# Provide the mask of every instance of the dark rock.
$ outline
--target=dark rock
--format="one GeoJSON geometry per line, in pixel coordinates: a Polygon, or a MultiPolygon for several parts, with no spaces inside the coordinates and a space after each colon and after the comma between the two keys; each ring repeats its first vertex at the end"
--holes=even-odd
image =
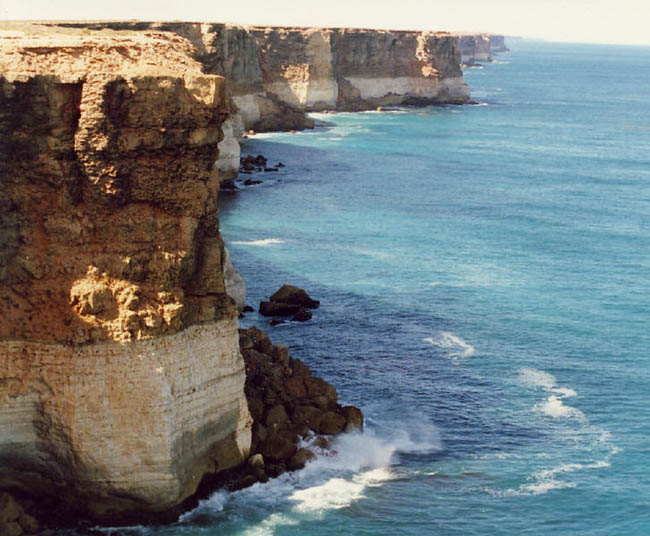
{"type": "Polygon", "coordinates": [[[329,400],[336,400],[337,396],[336,389],[320,377],[311,376],[304,379],[305,387],[307,391],[307,396],[310,398],[314,398],[320,396],[324,396],[329,400]]]}
{"type": "Polygon", "coordinates": [[[263,182],[260,180],[252,179],[252,178],[250,179],[246,179],[248,180],[244,181],[244,185],[249,186],[260,184],[263,182]]]}
{"type": "Polygon", "coordinates": [[[230,489],[232,491],[237,491],[249,487],[258,482],[258,480],[253,474],[249,474],[244,476],[240,479],[231,484],[230,489]]]}
{"type": "Polygon", "coordinates": [[[331,446],[331,440],[326,437],[322,436],[318,436],[314,442],[313,445],[316,447],[323,449],[329,449],[331,446]]]}
{"type": "Polygon", "coordinates": [[[278,172],[278,168],[272,168],[266,167],[268,168],[264,168],[264,172],[278,172]]]}
{"type": "Polygon", "coordinates": [[[324,415],[322,411],[315,407],[311,406],[297,406],[293,412],[291,418],[294,423],[300,425],[305,425],[314,431],[319,431],[322,419],[324,415]]]}
{"type": "Polygon", "coordinates": [[[337,434],[341,433],[344,429],[346,424],[346,418],[342,415],[339,414],[332,411],[328,411],[328,412],[324,414],[320,422],[318,431],[322,433],[330,435],[337,434]]]}
{"type": "Polygon", "coordinates": [[[363,431],[364,420],[362,411],[358,408],[354,406],[345,406],[341,408],[341,414],[345,417],[347,422],[344,431],[348,433],[355,431],[363,431]]]}
{"type": "Polygon", "coordinates": [[[248,397],[248,403],[249,411],[254,420],[261,420],[264,410],[264,406],[263,402],[258,398],[254,398],[248,397]]]}
{"type": "Polygon", "coordinates": [[[273,345],[270,352],[271,357],[277,362],[281,364],[286,367],[288,367],[290,363],[290,355],[289,350],[286,346],[282,345],[273,345]]]}
{"type": "Polygon", "coordinates": [[[265,469],[267,474],[272,477],[276,477],[287,471],[286,470],[286,466],[280,462],[276,464],[266,464],[265,469]]]}
{"type": "Polygon", "coordinates": [[[241,350],[245,350],[251,348],[253,348],[254,344],[253,340],[246,334],[244,333],[240,333],[239,336],[239,345],[241,350]]]}
{"type": "Polygon", "coordinates": [[[270,321],[270,325],[273,326],[274,326],[287,323],[284,321],[286,320],[274,319],[270,321]]]}
{"type": "Polygon", "coordinates": [[[269,481],[269,477],[268,477],[263,469],[255,469],[251,472],[259,482],[265,483],[269,481]]]}
{"type": "Polygon", "coordinates": [[[280,426],[286,423],[289,419],[285,409],[283,405],[277,405],[271,408],[267,414],[265,421],[267,428],[270,428],[276,425],[280,426]]]}
{"type": "Polygon", "coordinates": [[[23,512],[23,508],[18,503],[11,494],[4,492],[0,492],[0,523],[7,523],[16,521],[23,512]]]}
{"type": "Polygon", "coordinates": [[[29,533],[36,533],[39,529],[39,524],[37,520],[32,516],[28,514],[24,513],[18,517],[18,522],[24,532],[29,533]]]}
{"type": "Polygon", "coordinates": [[[331,405],[329,400],[328,400],[326,396],[322,395],[311,398],[311,402],[323,412],[329,411],[327,410],[331,409],[335,409],[334,408],[330,408],[331,405]]]}
{"type": "Polygon", "coordinates": [[[275,316],[286,317],[295,315],[300,312],[302,306],[291,304],[275,302],[262,301],[260,303],[259,312],[264,316],[275,316]]]}
{"type": "Polygon", "coordinates": [[[292,317],[292,321],[304,322],[310,320],[312,317],[312,313],[304,308],[301,307],[299,311],[292,317]]]}
{"type": "Polygon", "coordinates": [[[288,462],[288,470],[292,471],[304,468],[307,462],[315,457],[314,453],[310,450],[305,448],[300,448],[296,453],[288,462]]]}
{"type": "Polygon", "coordinates": [[[470,105],[476,105],[480,104],[476,101],[474,100],[471,100],[467,101],[467,104],[470,105]]]}
{"type": "Polygon", "coordinates": [[[263,353],[267,353],[267,352],[272,346],[270,339],[266,333],[262,330],[254,326],[252,326],[247,332],[248,336],[250,336],[253,340],[255,349],[263,353]]]}
{"type": "Polygon", "coordinates": [[[290,367],[292,370],[292,377],[304,377],[311,376],[311,370],[309,366],[299,359],[290,358],[290,367]]]}
{"type": "Polygon", "coordinates": [[[281,168],[281,167],[285,167],[285,166],[282,162],[278,162],[280,163],[276,164],[276,167],[281,168]]]}
{"type": "Polygon", "coordinates": [[[8,522],[6,523],[0,523],[0,534],[3,536],[20,536],[23,534],[23,530],[20,525],[16,522],[8,522]]]}
{"type": "Polygon", "coordinates": [[[243,312],[254,312],[254,308],[252,306],[248,305],[247,305],[243,308],[243,312]]]}
{"type": "Polygon", "coordinates": [[[286,382],[286,389],[288,393],[291,398],[299,400],[307,398],[307,391],[302,377],[289,377],[286,382]]]}
{"type": "Polygon", "coordinates": [[[253,436],[258,443],[262,443],[266,441],[268,434],[266,427],[261,424],[258,419],[253,425],[253,436]]]}
{"type": "Polygon", "coordinates": [[[232,191],[234,190],[238,190],[238,188],[233,180],[226,180],[228,181],[223,181],[220,185],[220,190],[228,190],[232,191]]]}
{"type": "Polygon", "coordinates": [[[311,298],[305,290],[294,286],[285,284],[269,298],[271,302],[281,302],[281,303],[297,305],[307,308],[319,308],[320,302],[311,298]]]}
{"type": "Polygon", "coordinates": [[[279,434],[272,434],[259,448],[260,452],[264,457],[266,459],[273,461],[277,461],[288,460],[296,453],[297,449],[296,445],[291,441],[279,434]]]}

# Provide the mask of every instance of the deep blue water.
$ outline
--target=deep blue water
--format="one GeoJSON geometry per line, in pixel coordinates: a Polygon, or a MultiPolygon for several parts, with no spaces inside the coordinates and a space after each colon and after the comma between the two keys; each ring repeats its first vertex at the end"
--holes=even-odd
{"type": "Polygon", "coordinates": [[[335,456],[323,456],[303,471],[233,494],[218,493],[174,527],[133,531],[164,535],[260,534],[375,535],[650,535],[650,159],[650,48],[522,43],[490,65],[464,73],[480,106],[410,109],[391,112],[317,115],[318,126],[311,132],[257,136],[246,141],[243,153],[262,154],[287,165],[277,174],[264,174],[264,184],[220,197],[221,229],[236,266],[247,281],[249,303],[255,306],[285,282],[305,287],[322,304],[310,322],[269,327],[268,320],[250,313],[242,324],[257,324],[337,387],[342,401],[362,406],[368,421],[365,434],[340,439],[335,456]]]}

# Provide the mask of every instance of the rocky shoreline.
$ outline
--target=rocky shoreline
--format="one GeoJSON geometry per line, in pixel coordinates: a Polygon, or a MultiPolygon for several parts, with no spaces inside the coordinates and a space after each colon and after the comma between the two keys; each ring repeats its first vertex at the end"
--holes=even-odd
{"type": "MultiPolygon", "coordinates": [[[[242,174],[277,171],[261,156],[240,158],[239,140],[244,127],[272,130],[310,127],[309,110],[375,109],[378,105],[466,103],[469,94],[460,70],[457,38],[447,33],[344,29],[249,28],[220,24],[166,23],[8,23],[0,36],[0,174],[5,190],[0,213],[0,371],[0,489],[10,493],[0,495],[0,535],[18,536],[44,533],[39,525],[74,526],[81,518],[102,524],[171,522],[218,486],[235,490],[302,467],[312,456],[304,441],[326,446],[328,436],[363,429],[363,415],[357,407],[339,405],[336,389],[256,327],[238,331],[237,314],[245,308],[244,283],[231,264],[220,233],[216,199],[225,182],[242,174]]],[[[318,304],[302,294],[298,303],[282,292],[260,306],[267,314],[305,321],[318,304]]]]}

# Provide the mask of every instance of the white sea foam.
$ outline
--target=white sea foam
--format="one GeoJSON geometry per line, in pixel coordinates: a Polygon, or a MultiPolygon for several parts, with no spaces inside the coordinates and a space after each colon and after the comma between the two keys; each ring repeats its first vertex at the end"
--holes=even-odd
{"type": "Polygon", "coordinates": [[[518,489],[498,490],[486,489],[491,495],[501,496],[541,495],[553,490],[577,487],[577,483],[558,479],[559,475],[567,474],[579,471],[591,469],[599,469],[611,466],[608,460],[600,460],[592,463],[583,464],[577,463],[562,464],[554,468],[541,470],[534,473],[527,478],[532,481],[521,485],[518,489]]]}
{"type": "Polygon", "coordinates": [[[557,406],[557,398],[567,398],[577,396],[577,392],[571,388],[563,387],[557,387],[557,381],[554,375],[532,368],[525,367],[519,369],[519,379],[521,382],[534,387],[542,387],[545,391],[554,393],[558,396],[550,397],[554,399],[550,404],[557,406]]]}
{"type": "Polygon", "coordinates": [[[460,357],[465,358],[473,356],[475,353],[475,348],[460,337],[450,332],[442,331],[436,336],[423,339],[423,341],[447,351],[448,355],[452,357],[460,357]]]}
{"type": "Polygon", "coordinates": [[[232,244],[237,245],[243,245],[254,246],[265,247],[273,245],[286,243],[285,241],[277,238],[265,238],[267,239],[262,239],[247,241],[233,241],[232,244]]]}
{"type": "Polygon", "coordinates": [[[341,509],[349,506],[353,503],[364,497],[364,492],[367,488],[380,486],[384,482],[393,478],[393,474],[389,468],[381,467],[366,471],[350,479],[338,478],[333,478],[321,485],[296,491],[288,498],[297,503],[293,510],[297,512],[322,512],[326,510],[341,509]]]}
{"type": "Polygon", "coordinates": [[[551,395],[542,403],[535,406],[536,409],[551,417],[555,418],[572,417],[584,419],[584,414],[578,409],[570,406],[564,405],[562,399],[554,395],[551,395]]]}
{"type": "Polygon", "coordinates": [[[178,521],[182,523],[191,521],[201,516],[214,514],[223,511],[225,505],[228,499],[228,493],[221,491],[216,492],[206,499],[200,501],[198,506],[194,509],[185,513],[180,516],[178,521]]]}
{"type": "Polygon", "coordinates": [[[259,519],[243,533],[250,536],[275,533],[281,526],[295,525],[303,521],[322,517],[327,511],[345,508],[364,498],[369,488],[381,486],[384,482],[397,477],[392,468],[400,452],[422,452],[441,449],[438,430],[431,424],[422,421],[412,422],[399,422],[408,432],[396,429],[396,423],[390,423],[384,428],[392,432],[380,436],[368,425],[364,433],[343,434],[333,439],[329,448],[321,449],[313,445],[314,437],[306,439],[303,445],[311,448],[317,455],[304,469],[291,473],[286,473],[264,484],[258,483],[248,488],[232,493],[217,492],[191,512],[184,514],[179,521],[184,524],[201,523],[211,515],[219,515],[226,507],[247,512],[251,519],[259,519]]]}
{"type": "Polygon", "coordinates": [[[549,389],[553,388],[556,384],[556,378],[551,374],[532,368],[525,367],[519,369],[519,380],[529,385],[549,389]]]}

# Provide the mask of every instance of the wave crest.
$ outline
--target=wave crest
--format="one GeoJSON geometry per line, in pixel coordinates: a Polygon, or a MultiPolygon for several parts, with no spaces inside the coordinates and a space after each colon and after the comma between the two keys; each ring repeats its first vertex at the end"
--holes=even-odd
{"type": "Polygon", "coordinates": [[[435,337],[424,338],[423,341],[447,351],[448,355],[452,357],[457,357],[466,358],[475,355],[475,348],[460,337],[451,332],[442,331],[435,337]]]}
{"type": "Polygon", "coordinates": [[[246,245],[251,246],[266,247],[272,245],[285,243],[285,241],[277,238],[265,238],[267,239],[262,239],[247,241],[233,241],[232,244],[237,245],[246,245]]]}

